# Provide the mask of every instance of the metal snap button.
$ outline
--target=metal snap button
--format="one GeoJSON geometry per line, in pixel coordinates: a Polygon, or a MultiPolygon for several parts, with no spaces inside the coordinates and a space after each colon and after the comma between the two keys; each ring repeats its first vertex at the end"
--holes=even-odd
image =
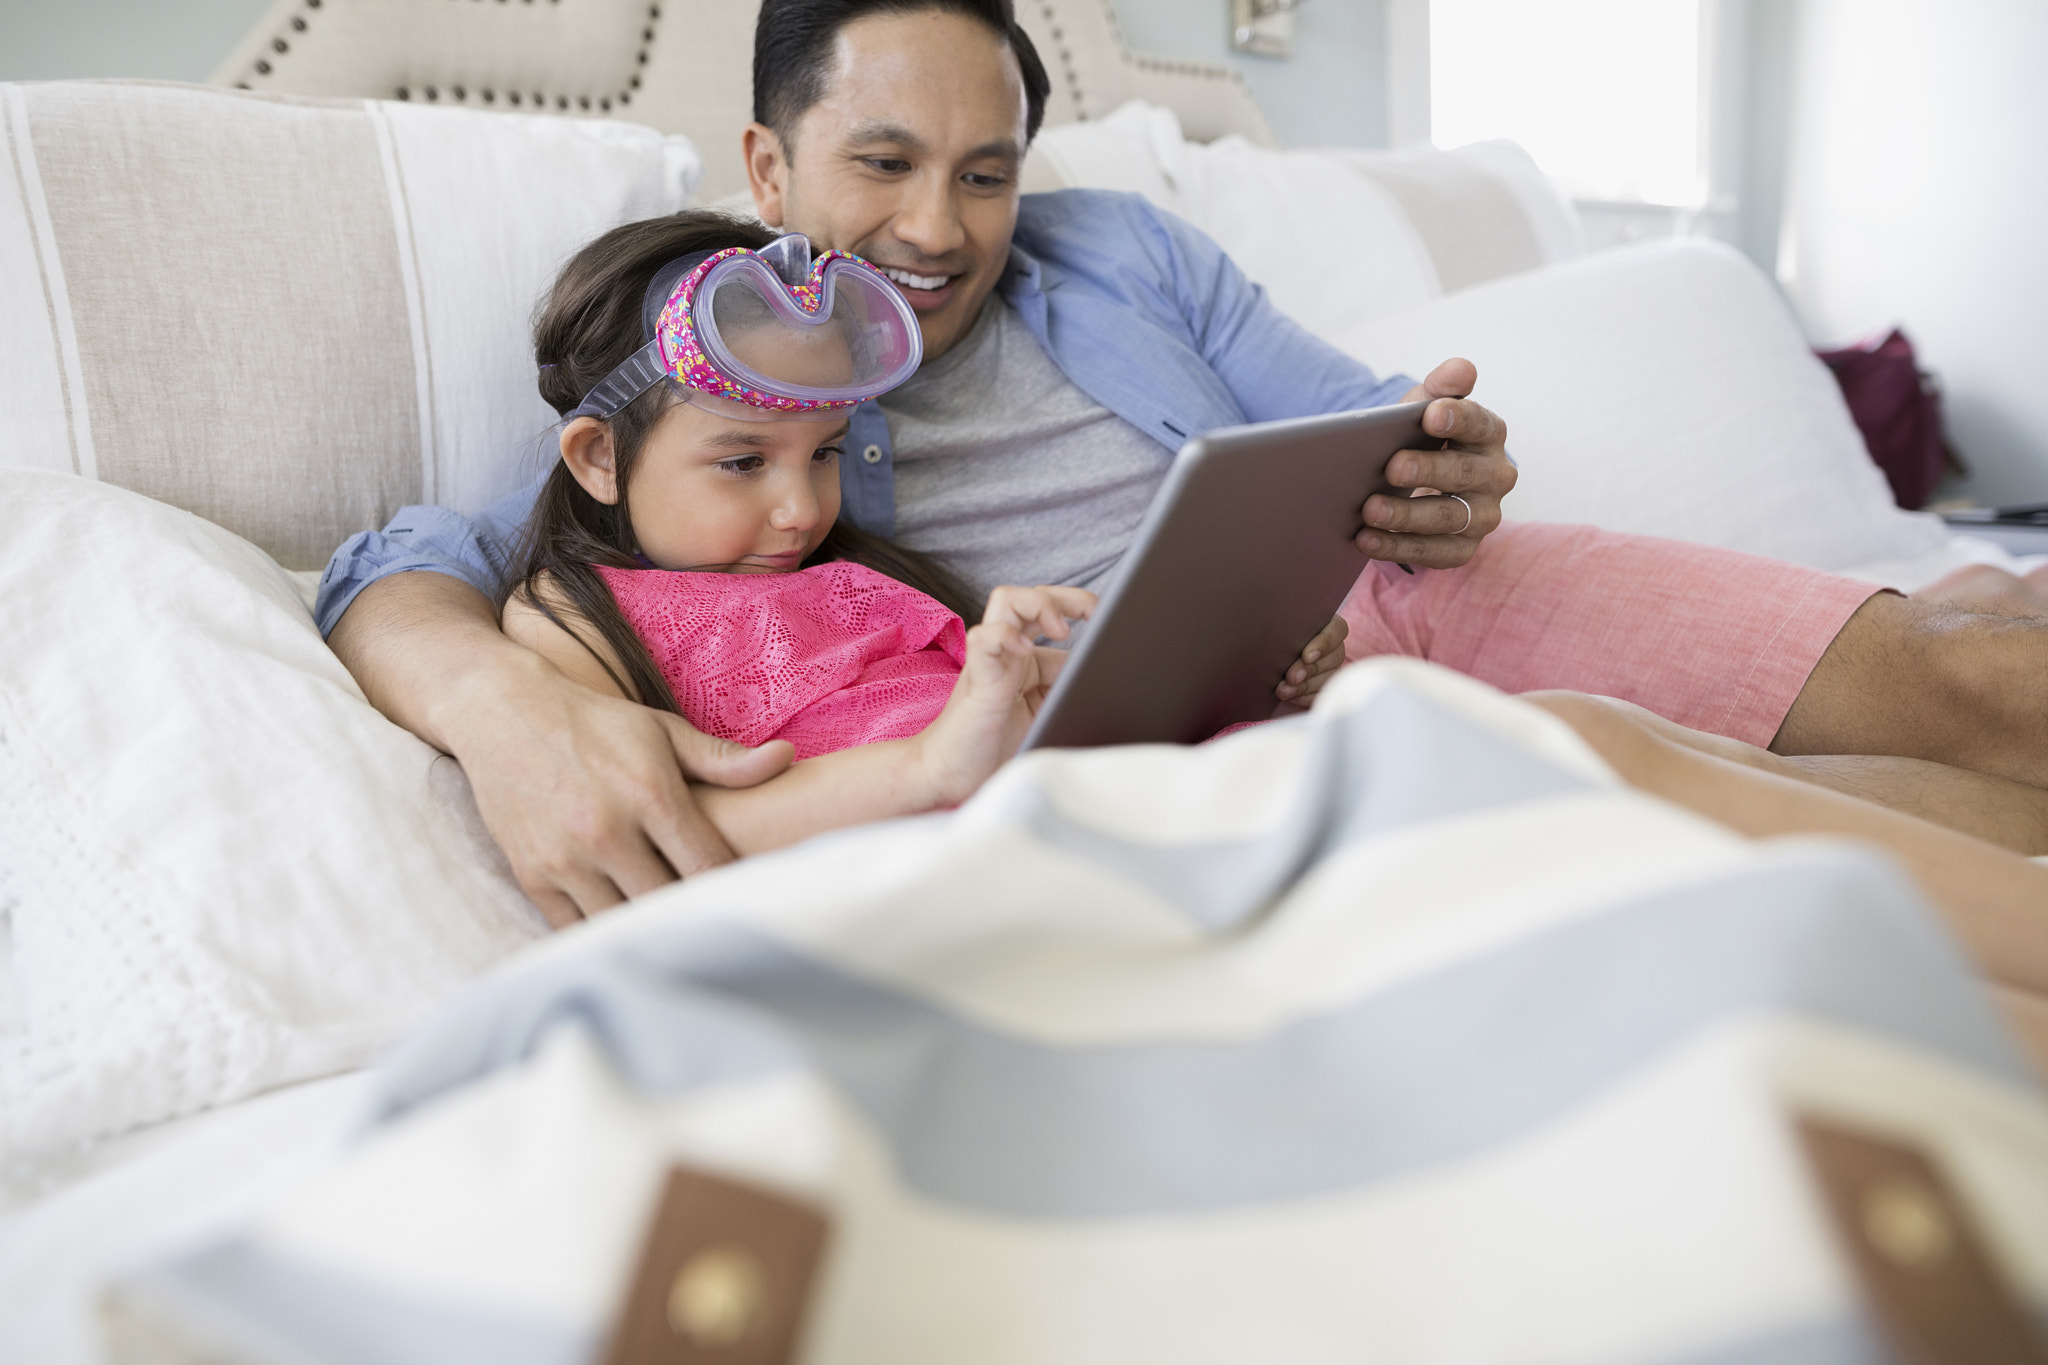
{"type": "Polygon", "coordinates": [[[870,444],[862,451],[862,457],[865,462],[872,465],[880,462],[883,456],[883,452],[880,446],[875,444],[870,444]]]}

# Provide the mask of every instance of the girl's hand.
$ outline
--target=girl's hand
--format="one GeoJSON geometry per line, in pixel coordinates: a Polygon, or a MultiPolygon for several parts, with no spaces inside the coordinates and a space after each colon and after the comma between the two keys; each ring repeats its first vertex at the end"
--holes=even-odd
{"type": "Polygon", "coordinates": [[[967,632],[965,663],[945,710],[918,738],[935,805],[954,805],[966,799],[1016,750],[1065,659],[1060,651],[1034,646],[1034,638],[1065,639],[1070,632],[1069,619],[1087,619],[1096,607],[1095,595],[1077,588],[1044,586],[1034,588],[998,587],[992,593],[981,623],[967,632]]]}
{"type": "Polygon", "coordinates": [[[1311,640],[1275,689],[1276,698],[1288,707],[1305,708],[1328,680],[1344,663],[1344,642],[1348,634],[1348,627],[1342,616],[1337,616],[1311,640]]]}

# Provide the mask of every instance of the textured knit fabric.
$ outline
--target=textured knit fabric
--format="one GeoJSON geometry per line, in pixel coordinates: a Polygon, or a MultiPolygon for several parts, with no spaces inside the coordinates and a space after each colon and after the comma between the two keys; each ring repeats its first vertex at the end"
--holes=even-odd
{"type": "Polygon", "coordinates": [[[1487,537],[1466,569],[1405,574],[1386,564],[1365,572],[1341,611],[1349,627],[1347,658],[1400,654],[1437,662],[1511,693],[1564,688],[1627,700],[1689,727],[1767,747],[1820,657],[1854,612],[1880,589],[1866,583],[1753,555],[1578,526],[1509,522],[1487,537]]]}
{"type": "Polygon", "coordinates": [[[960,618],[929,596],[863,566],[839,561],[787,574],[739,574],[598,568],[631,627],[647,646],[686,720],[706,733],[752,746],[777,738],[791,741],[800,760],[850,747],[914,736],[942,711],[964,661],[965,630],[960,618]]]}
{"type": "Polygon", "coordinates": [[[889,420],[895,466],[896,540],[942,560],[982,595],[998,584],[1057,583],[1101,592],[1128,548],[1172,460],[1173,451],[1083,392],[1061,372],[1012,306],[994,295],[966,336],[879,402],[889,420]]]}

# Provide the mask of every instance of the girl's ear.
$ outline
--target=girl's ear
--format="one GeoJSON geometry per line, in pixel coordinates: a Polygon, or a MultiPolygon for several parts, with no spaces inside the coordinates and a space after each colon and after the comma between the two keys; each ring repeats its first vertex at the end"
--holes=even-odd
{"type": "Polygon", "coordinates": [[[619,502],[614,454],[610,424],[584,415],[566,424],[559,439],[561,457],[578,483],[592,498],[607,506],[619,502]]]}

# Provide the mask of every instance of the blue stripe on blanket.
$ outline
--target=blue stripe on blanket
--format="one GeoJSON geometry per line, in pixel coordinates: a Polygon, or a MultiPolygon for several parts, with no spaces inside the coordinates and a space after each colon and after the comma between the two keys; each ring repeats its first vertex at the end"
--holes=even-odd
{"type": "Polygon", "coordinates": [[[566,960],[473,1001],[471,1019],[427,1033],[387,1073],[387,1113],[529,1055],[551,1029],[573,1018],[588,1026],[631,1085],[657,1094],[786,1067],[809,1066],[853,1103],[887,1139],[904,1182],[928,1196],[991,1213],[1038,1219],[1088,1219],[1205,1210],[1327,1194],[1485,1151],[1592,1100],[1695,1030],[1746,1011],[1777,1009],[1909,1042],[2022,1086],[2031,1082],[1967,970],[1896,872],[1849,852],[1807,850],[1684,890],[1662,892],[1247,1040],[1067,1046],[1020,1037],[835,968],[731,924],[671,923],[604,954],[566,960]]]}
{"type": "MultiPolygon", "coordinates": [[[[595,1356],[594,1334],[495,1308],[413,1293],[239,1239],[211,1247],[136,1278],[126,1297],[138,1304],[160,1303],[178,1325],[172,1339],[207,1349],[176,1358],[375,1365],[584,1365],[595,1356]]],[[[148,1323],[153,1335],[167,1325],[148,1323]]]]}

